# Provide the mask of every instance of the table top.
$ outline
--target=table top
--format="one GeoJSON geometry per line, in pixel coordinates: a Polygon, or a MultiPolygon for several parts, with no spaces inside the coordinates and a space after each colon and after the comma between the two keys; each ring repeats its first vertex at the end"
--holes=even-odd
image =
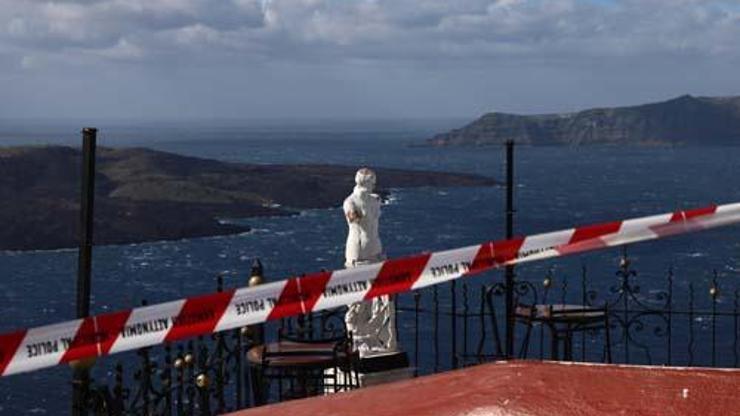
{"type": "Polygon", "coordinates": [[[600,320],[605,318],[606,312],[603,308],[595,308],[587,305],[569,304],[537,304],[530,307],[521,305],[516,308],[516,313],[517,317],[531,319],[532,321],[551,322],[573,323],[600,320]]]}
{"type": "Polygon", "coordinates": [[[291,341],[280,341],[271,343],[258,345],[250,349],[247,353],[247,358],[250,363],[261,365],[265,363],[274,367],[305,367],[328,368],[335,365],[335,342],[326,342],[306,343],[291,341]]]}

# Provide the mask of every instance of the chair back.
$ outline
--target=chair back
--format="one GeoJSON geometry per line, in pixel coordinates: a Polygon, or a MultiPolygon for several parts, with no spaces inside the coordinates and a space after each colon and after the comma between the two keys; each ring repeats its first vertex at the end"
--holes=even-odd
{"type": "Polygon", "coordinates": [[[299,342],[315,343],[336,342],[344,341],[348,339],[346,324],[344,320],[344,316],[346,312],[346,307],[310,313],[305,315],[300,315],[293,317],[281,319],[278,331],[278,339],[299,342]]]}

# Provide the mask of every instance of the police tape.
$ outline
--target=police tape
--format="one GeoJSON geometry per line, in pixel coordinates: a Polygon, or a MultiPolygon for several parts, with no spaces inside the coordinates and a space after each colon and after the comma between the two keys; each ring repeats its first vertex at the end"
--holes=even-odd
{"type": "Polygon", "coordinates": [[[501,241],[493,241],[466,247],[393,259],[373,264],[291,278],[255,287],[240,288],[49,325],[16,331],[0,335],[0,375],[4,376],[39,369],[86,358],[97,357],[264,322],[285,317],[338,307],[384,295],[396,294],[448,281],[504,265],[511,265],[665,237],[673,235],[740,223],[740,203],[736,203],[581,227],[501,241]]]}

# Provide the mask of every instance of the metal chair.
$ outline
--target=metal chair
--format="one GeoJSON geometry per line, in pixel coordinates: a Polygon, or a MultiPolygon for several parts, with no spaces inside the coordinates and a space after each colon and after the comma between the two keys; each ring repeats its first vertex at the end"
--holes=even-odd
{"type": "Polygon", "coordinates": [[[603,330],[605,335],[605,358],[608,363],[612,363],[609,317],[608,306],[594,307],[584,305],[554,304],[544,304],[532,305],[518,304],[515,310],[515,320],[526,325],[526,331],[519,354],[519,358],[526,358],[532,326],[537,323],[547,326],[551,336],[551,359],[560,360],[560,349],[561,343],[564,351],[563,360],[573,361],[573,353],[572,346],[574,333],[581,332],[603,330]]]}
{"type": "Polygon", "coordinates": [[[259,363],[260,371],[262,403],[267,403],[272,389],[272,380],[277,382],[277,397],[279,401],[353,389],[359,386],[358,376],[355,370],[356,358],[352,352],[352,342],[344,324],[343,315],[340,309],[283,319],[278,330],[278,341],[255,347],[249,361],[259,363]]]}

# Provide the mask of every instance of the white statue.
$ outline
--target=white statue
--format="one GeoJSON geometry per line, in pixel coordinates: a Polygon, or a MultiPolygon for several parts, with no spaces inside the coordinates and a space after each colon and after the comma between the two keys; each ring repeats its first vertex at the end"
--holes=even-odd
{"type": "Polygon", "coordinates": [[[382,259],[382,246],[378,232],[378,222],[380,214],[380,197],[372,192],[375,186],[376,178],[373,171],[364,167],[356,173],[355,180],[356,184],[351,195],[344,200],[343,207],[349,230],[346,245],[345,256],[346,260],[345,267],[353,267],[358,264],[376,262],[382,259]]]}
{"type": "MultiPolygon", "coordinates": [[[[372,193],[376,182],[375,172],[367,168],[361,168],[356,174],[355,179],[356,185],[351,195],[344,200],[343,208],[349,229],[345,253],[345,267],[350,267],[377,262],[383,260],[382,246],[378,231],[381,201],[377,194],[372,193]]],[[[364,357],[379,353],[398,351],[395,333],[395,312],[394,305],[389,296],[381,296],[369,301],[358,302],[349,306],[345,319],[348,331],[352,332],[355,349],[364,357]]]]}

